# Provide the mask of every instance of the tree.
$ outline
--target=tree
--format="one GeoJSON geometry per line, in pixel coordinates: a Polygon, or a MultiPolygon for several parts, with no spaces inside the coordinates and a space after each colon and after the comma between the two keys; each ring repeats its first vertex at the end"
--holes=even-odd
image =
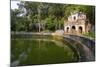
{"type": "Polygon", "coordinates": [[[93,6],[82,5],[66,4],[58,4],[50,3],[36,2],[22,1],[18,4],[19,8],[20,9],[15,10],[11,10],[11,18],[14,18],[12,19],[11,20],[11,30],[14,31],[32,31],[36,32],[36,31],[40,32],[46,30],[54,31],[58,29],[63,29],[64,20],[67,19],[68,16],[72,13],[76,11],[77,12],[85,12],[83,13],[87,14],[88,19],[89,19],[91,24],[94,25],[95,19],[95,7],[93,6]]]}

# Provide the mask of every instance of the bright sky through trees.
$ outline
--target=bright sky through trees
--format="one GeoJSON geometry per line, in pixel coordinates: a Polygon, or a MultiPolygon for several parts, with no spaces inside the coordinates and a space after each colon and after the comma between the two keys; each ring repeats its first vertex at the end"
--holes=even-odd
{"type": "Polygon", "coordinates": [[[11,9],[18,9],[18,7],[17,3],[21,3],[18,1],[11,1],[11,9]]]}

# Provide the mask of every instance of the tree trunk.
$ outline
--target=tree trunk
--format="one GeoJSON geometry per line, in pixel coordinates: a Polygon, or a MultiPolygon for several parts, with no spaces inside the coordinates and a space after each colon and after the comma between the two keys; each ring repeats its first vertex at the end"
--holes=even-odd
{"type": "Polygon", "coordinates": [[[59,29],[61,29],[60,22],[59,23],[59,29]]]}
{"type": "Polygon", "coordinates": [[[39,32],[41,32],[41,24],[40,26],[41,22],[41,8],[42,4],[41,2],[38,6],[37,11],[38,9],[38,18],[39,28],[39,32]]]}
{"type": "Polygon", "coordinates": [[[37,32],[40,32],[41,31],[40,24],[39,22],[39,31],[37,32]]]}
{"type": "Polygon", "coordinates": [[[40,16],[41,10],[39,5],[38,10],[38,17],[39,29],[39,33],[40,31],[40,16]]]}

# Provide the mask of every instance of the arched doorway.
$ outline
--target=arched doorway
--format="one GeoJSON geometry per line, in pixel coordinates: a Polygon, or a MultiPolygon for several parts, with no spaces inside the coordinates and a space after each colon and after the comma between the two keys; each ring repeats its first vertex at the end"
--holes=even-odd
{"type": "Polygon", "coordinates": [[[72,33],[76,33],[76,29],[75,26],[72,26],[72,33]]]}
{"type": "Polygon", "coordinates": [[[66,30],[67,33],[69,33],[69,27],[67,27],[66,30]]]}
{"type": "Polygon", "coordinates": [[[79,33],[82,33],[82,28],[83,27],[79,26],[79,33]]]}
{"type": "Polygon", "coordinates": [[[76,20],[76,17],[74,15],[74,20],[76,20]]]}

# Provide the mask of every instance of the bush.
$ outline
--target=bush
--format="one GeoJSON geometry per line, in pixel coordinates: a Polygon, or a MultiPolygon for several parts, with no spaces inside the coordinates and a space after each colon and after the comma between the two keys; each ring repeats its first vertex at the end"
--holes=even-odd
{"type": "Polygon", "coordinates": [[[83,35],[88,36],[94,38],[95,38],[95,32],[90,32],[86,34],[83,35]]]}

